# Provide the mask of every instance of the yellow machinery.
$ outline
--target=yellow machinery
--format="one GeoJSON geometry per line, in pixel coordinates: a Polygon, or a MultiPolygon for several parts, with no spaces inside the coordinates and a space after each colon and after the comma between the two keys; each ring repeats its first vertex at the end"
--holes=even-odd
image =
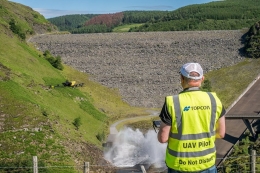
{"type": "MultiPolygon", "coordinates": [[[[61,84],[65,87],[73,87],[73,88],[77,87],[81,87],[85,84],[83,83],[76,83],[76,81],[69,81],[67,80],[61,84]]],[[[50,88],[61,87],[61,85],[59,84],[55,86],[52,86],[51,84],[50,88]]]]}
{"type": "Polygon", "coordinates": [[[76,81],[71,81],[65,80],[67,81],[63,83],[62,82],[63,86],[76,87],[81,87],[85,84],[83,83],[76,83],[76,81]]]}

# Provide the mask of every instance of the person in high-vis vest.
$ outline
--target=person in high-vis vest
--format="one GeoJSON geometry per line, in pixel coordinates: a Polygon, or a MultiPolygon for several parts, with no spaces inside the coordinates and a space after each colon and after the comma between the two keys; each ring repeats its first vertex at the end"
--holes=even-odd
{"type": "Polygon", "coordinates": [[[160,143],[164,143],[168,142],[165,161],[168,168],[168,173],[196,172],[201,173],[218,173],[215,165],[216,155],[215,138],[224,138],[225,134],[225,115],[226,111],[220,100],[214,92],[205,92],[200,90],[200,86],[204,79],[202,66],[198,63],[187,63],[182,66],[180,70],[180,78],[183,91],[176,95],[166,97],[161,112],[159,116],[161,120],[160,128],[158,134],[158,140],[160,143]]]}

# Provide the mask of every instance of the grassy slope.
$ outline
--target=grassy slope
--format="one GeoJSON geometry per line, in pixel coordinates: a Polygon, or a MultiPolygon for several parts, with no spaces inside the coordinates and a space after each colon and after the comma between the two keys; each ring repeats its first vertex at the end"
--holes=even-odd
{"type": "Polygon", "coordinates": [[[31,25],[25,22],[23,18],[17,16],[18,13],[26,18],[30,18],[32,13],[31,9],[14,3],[9,4],[6,0],[1,0],[1,4],[0,47],[0,105],[1,109],[0,114],[0,165],[11,166],[16,166],[23,160],[31,160],[33,155],[37,155],[39,160],[44,161],[46,165],[70,165],[81,164],[85,161],[92,161],[92,164],[96,164],[95,154],[76,152],[75,149],[80,149],[84,142],[93,146],[92,150],[101,150],[101,141],[97,139],[96,135],[107,132],[110,121],[118,119],[125,116],[133,116],[146,114],[142,108],[133,108],[122,101],[120,96],[116,90],[109,89],[89,80],[87,75],[77,71],[67,66],[62,72],[54,68],[43,58],[42,53],[38,51],[32,46],[22,41],[9,30],[8,21],[13,18],[22,26],[28,30],[32,29],[31,25]],[[67,87],[57,87],[50,89],[49,86],[60,84],[67,79],[85,83],[84,87],[75,89],[67,87]],[[81,124],[78,131],[73,124],[74,120],[79,117],[81,118],[81,124]],[[11,12],[7,9],[17,9],[11,12]],[[40,128],[40,131],[35,131],[35,128],[40,128]]]}
{"type": "Polygon", "coordinates": [[[126,25],[122,25],[114,28],[113,31],[114,32],[128,32],[131,28],[138,27],[144,24],[128,24],[126,25]]]}
{"type": "Polygon", "coordinates": [[[246,60],[242,62],[231,67],[223,68],[216,71],[213,71],[206,74],[206,78],[208,78],[211,82],[212,86],[212,90],[216,92],[219,96],[225,106],[226,107],[230,106],[248,86],[260,73],[260,59],[246,59],[246,60]]]}

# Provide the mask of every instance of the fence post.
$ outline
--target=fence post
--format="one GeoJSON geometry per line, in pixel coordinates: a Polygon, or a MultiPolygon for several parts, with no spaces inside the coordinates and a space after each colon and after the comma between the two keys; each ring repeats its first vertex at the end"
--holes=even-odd
{"type": "Polygon", "coordinates": [[[251,150],[250,155],[250,173],[255,173],[255,168],[256,162],[255,164],[256,160],[256,150],[251,149],[250,152],[251,150]]]}
{"type": "Polygon", "coordinates": [[[142,173],[146,173],[146,171],[143,165],[141,165],[141,167],[142,173]]]}
{"type": "Polygon", "coordinates": [[[83,173],[89,173],[89,162],[84,162],[83,173]]]}
{"type": "Polygon", "coordinates": [[[33,173],[38,173],[38,165],[37,156],[33,156],[33,173]]]}

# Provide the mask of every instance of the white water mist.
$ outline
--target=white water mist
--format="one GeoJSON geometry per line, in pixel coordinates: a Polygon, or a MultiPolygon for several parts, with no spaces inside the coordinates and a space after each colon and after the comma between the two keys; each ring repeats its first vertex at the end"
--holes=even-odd
{"type": "Polygon", "coordinates": [[[130,128],[125,128],[117,134],[112,146],[105,154],[105,159],[112,163],[115,167],[130,167],[140,163],[143,164],[152,165],[159,168],[161,167],[165,167],[165,162],[164,164],[166,148],[167,144],[162,144],[158,142],[156,132],[153,130],[149,130],[145,135],[138,129],[134,130],[130,128]]]}

